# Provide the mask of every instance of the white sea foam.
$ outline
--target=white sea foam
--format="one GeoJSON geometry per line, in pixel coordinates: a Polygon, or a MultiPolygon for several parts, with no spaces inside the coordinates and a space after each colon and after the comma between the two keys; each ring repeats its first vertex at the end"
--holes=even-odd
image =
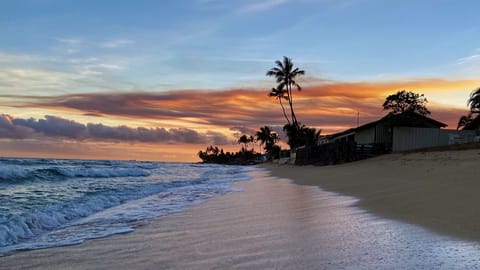
{"type": "Polygon", "coordinates": [[[8,252],[21,249],[32,249],[80,243],[86,239],[104,237],[114,234],[128,232],[134,229],[133,222],[159,217],[182,210],[187,205],[200,202],[218,194],[234,191],[230,184],[235,181],[247,180],[246,169],[242,167],[213,165],[198,165],[175,163],[162,163],[56,160],[0,159],[0,256],[8,252]]]}

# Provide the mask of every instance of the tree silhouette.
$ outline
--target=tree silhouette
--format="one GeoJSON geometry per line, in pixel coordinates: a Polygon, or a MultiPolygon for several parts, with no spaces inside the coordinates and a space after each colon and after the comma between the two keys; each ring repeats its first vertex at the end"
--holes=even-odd
{"type": "Polygon", "coordinates": [[[274,132],[273,132],[271,128],[267,126],[263,126],[265,127],[261,127],[259,131],[257,131],[255,136],[257,140],[261,142],[262,145],[266,145],[265,146],[264,148],[267,153],[271,153],[272,148],[279,139],[278,134],[274,132]]]}
{"type": "Polygon", "coordinates": [[[242,135],[238,140],[239,145],[240,144],[244,144],[244,146],[242,146],[242,148],[244,151],[248,151],[247,146],[249,143],[254,141],[254,138],[252,136],[244,135],[246,134],[242,135]]]}
{"type": "Polygon", "coordinates": [[[409,92],[403,90],[388,96],[383,104],[384,110],[391,110],[395,114],[399,114],[404,112],[409,111],[415,112],[421,115],[425,116],[430,114],[430,111],[426,107],[427,100],[423,94],[419,94],[409,91],[409,92]]]}
{"type": "Polygon", "coordinates": [[[311,128],[303,125],[298,129],[292,125],[286,124],[283,128],[287,135],[288,139],[288,143],[293,150],[298,147],[305,146],[309,147],[317,145],[319,141],[320,137],[321,130],[316,130],[315,128],[311,128]]]}
{"type": "Polygon", "coordinates": [[[315,128],[303,127],[302,132],[302,133],[304,137],[305,146],[310,147],[318,145],[320,138],[321,130],[318,130],[318,132],[315,128]]]}
{"type": "Polygon", "coordinates": [[[470,95],[468,102],[468,105],[470,110],[469,114],[465,116],[461,116],[458,123],[457,129],[469,130],[473,130],[480,129],[480,88],[475,89],[470,95]]]}
{"type": "Polygon", "coordinates": [[[276,66],[270,69],[266,74],[266,76],[274,76],[278,85],[276,89],[279,95],[274,95],[281,100],[283,97],[283,91],[285,91],[286,99],[289,104],[291,116],[291,123],[287,120],[288,124],[292,124],[294,128],[299,129],[300,127],[298,122],[296,118],[293,106],[293,97],[292,88],[296,87],[299,92],[301,89],[301,87],[296,81],[296,77],[305,74],[305,71],[298,68],[294,68],[294,65],[291,59],[285,56],[284,56],[282,61],[279,60],[275,61],[276,66]]]}
{"type": "Polygon", "coordinates": [[[457,125],[457,130],[462,129],[468,129],[473,119],[472,119],[470,114],[467,116],[461,116],[457,125]]]}
{"type": "Polygon", "coordinates": [[[472,92],[468,101],[468,104],[470,108],[471,113],[480,113],[480,88],[478,88],[472,92]]]}

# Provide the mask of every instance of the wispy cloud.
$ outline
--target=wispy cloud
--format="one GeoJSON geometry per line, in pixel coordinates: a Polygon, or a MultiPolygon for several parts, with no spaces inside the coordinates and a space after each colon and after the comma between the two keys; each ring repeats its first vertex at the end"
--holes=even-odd
{"type": "Polygon", "coordinates": [[[267,11],[272,9],[276,7],[287,3],[293,0],[253,0],[233,1],[211,0],[198,0],[196,1],[201,7],[210,9],[212,8],[216,9],[229,10],[234,12],[232,13],[243,13],[256,12],[267,11]]]}
{"type": "Polygon", "coordinates": [[[126,68],[125,66],[118,64],[105,63],[101,63],[94,61],[96,62],[89,62],[88,64],[78,65],[76,68],[81,75],[88,76],[92,75],[95,76],[104,74],[106,72],[112,72],[125,70],[126,68]]]}
{"type": "Polygon", "coordinates": [[[457,60],[457,64],[467,64],[476,63],[480,63],[480,54],[474,54],[469,56],[460,58],[457,60]]]}
{"type": "Polygon", "coordinates": [[[57,38],[56,40],[61,43],[71,45],[77,45],[83,42],[81,39],[71,38],[57,38]]]}
{"type": "Polygon", "coordinates": [[[103,91],[112,87],[118,87],[122,88],[121,84],[125,84],[123,87],[131,87],[131,83],[127,86],[127,83],[111,81],[107,76],[117,73],[123,72],[127,69],[129,64],[128,59],[114,56],[102,57],[101,55],[80,57],[79,54],[75,57],[60,55],[55,55],[11,54],[0,52],[0,94],[2,91],[15,92],[20,91],[24,92],[41,91],[44,93],[66,92],[77,92],[82,90],[89,91],[103,91]]]}
{"type": "Polygon", "coordinates": [[[37,55],[27,54],[8,54],[1,52],[0,53],[0,63],[2,64],[9,65],[13,65],[21,63],[29,63],[41,61],[45,61],[48,60],[44,58],[37,55]]]}
{"type": "Polygon", "coordinates": [[[54,71],[46,69],[9,68],[6,69],[0,69],[0,91],[1,89],[12,91],[23,90],[23,91],[39,89],[40,90],[45,90],[64,89],[76,84],[76,81],[82,77],[77,74],[73,74],[65,72],[54,71]]]}
{"type": "Polygon", "coordinates": [[[289,0],[252,0],[254,1],[250,1],[245,5],[241,8],[241,11],[246,12],[253,12],[269,10],[278,6],[289,2],[289,0]]]}
{"type": "Polygon", "coordinates": [[[474,50],[474,51],[471,55],[457,59],[456,63],[460,65],[471,64],[476,64],[480,63],[480,48],[478,48],[474,50]]]}
{"type": "Polygon", "coordinates": [[[112,40],[101,43],[100,44],[101,47],[108,48],[117,48],[134,44],[135,42],[136,41],[125,39],[118,39],[116,40],[112,40]]]}
{"type": "Polygon", "coordinates": [[[77,38],[55,38],[56,44],[55,44],[51,46],[51,50],[52,50],[58,53],[68,55],[73,55],[79,53],[84,47],[88,45],[87,42],[81,39],[77,38]]]}

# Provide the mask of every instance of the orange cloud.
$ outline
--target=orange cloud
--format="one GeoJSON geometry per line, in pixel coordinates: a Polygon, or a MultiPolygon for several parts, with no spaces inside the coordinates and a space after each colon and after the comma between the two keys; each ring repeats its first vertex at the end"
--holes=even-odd
{"type": "MultiPolygon", "coordinates": [[[[0,97],[0,105],[23,109],[48,110],[50,114],[54,111],[58,113],[57,117],[64,114],[77,115],[83,122],[72,117],[78,124],[87,126],[85,120],[89,118],[88,122],[109,121],[116,119],[126,120],[125,125],[132,128],[123,130],[143,139],[135,132],[144,131],[143,127],[133,128],[140,123],[148,127],[148,134],[168,129],[173,133],[176,128],[185,128],[208,136],[215,135],[220,136],[225,135],[231,140],[238,135],[238,130],[255,130],[264,125],[274,126],[279,131],[285,122],[278,102],[273,98],[268,97],[269,89],[233,89],[220,91],[192,90],[173,91],[157,93],[151,92],[75,94],[48,97],[22,96],[9,95],[0,97]]],[[[425,94],[430,101],[429,106],[433,118],[448,124],[450,128],[455,128],[458,118],[467,112],[465,101],[472,89],[478,87],[480,80],[421,79],[385,82],[352,82],[316,81],[307,79],[301,92],[294,91],[294,105],[298,119],[304,124],[322,129],[324,135],[356,126],[358,113],[361,124],[376,120],[386,114],[381,106],[386,96],[399,90],[405,89],[425,94]],[[459,101],[453,105],[450,100],[444,100],[444,97],[454,95],[459,101]]],[[[110,132],[120,132],[116,129],[102,128],[110,132]]],[[[179,140],[178,146],[186,142],[179,140]]]]}
{"type": "MultiPolygon", "coordinates": [[[[233,89],[235,90],[216,91],[194,90],[174,91],[159,93],[114,93],[76,94],[41,98],[27,97],[19,100],[19,107],[29,107],[46,108],[80,112],[85,115],[102,115],[106,117],[118,116],[143,119],[168,120],[179,120],[188,121],[192,124],[220,126],[235,126],[242,125],[251,127],[257,125],[265,124],[280,125],[284,123],[279,107],[274,107],[275,100],[267,96],[268,90],[262,91],[251,89],[233,89]]],[[[415,91],[426,94],[427,98],[431,94],[461,89],[465,89],[465,97],[480,81],[472,80],[417,79],[408,81],[382,82],[325,82],[315,85],[309,82],[302,92],[295,92],[295,107],[303,123],[318,126],[331,126],[332,121],[319,121],[325,118],[341,119],[358,111],[367,118],[377,116],[381,111],[381,105],[384,99],[389,94],[404,89],[415,91]]],[[[339,122],[349,122],[344,120],[339,122]]]]}

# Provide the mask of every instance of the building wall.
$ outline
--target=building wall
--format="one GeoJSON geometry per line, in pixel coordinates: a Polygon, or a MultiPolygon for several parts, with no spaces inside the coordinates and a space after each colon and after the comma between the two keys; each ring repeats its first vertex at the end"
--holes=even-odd
{"type": "Polygon", "coordinates": [[[393,143],[392,148],[393,152],[399,152],[416,149],[447,145],[457,143],[466,143],[475,141],[475,131],[463,130],[453,130],[433,128],[423,128],[401,127],[393,127],[393,143]]]}
{"type": "Polygon", "coordinates": [[[357,144],[371,144],[375,143],[375,128],[374,126],[369,128],[356,131],[355,136],[355,140],[357,144]]]}
{"type": "Polygon", "coordinates": [[[392,144],[392,127],[387,125],[381,124],[377,124],[375,130],[375,143],[379,144],[383,144],[389,149],[387,150],[391,150],[392,144]]]}

